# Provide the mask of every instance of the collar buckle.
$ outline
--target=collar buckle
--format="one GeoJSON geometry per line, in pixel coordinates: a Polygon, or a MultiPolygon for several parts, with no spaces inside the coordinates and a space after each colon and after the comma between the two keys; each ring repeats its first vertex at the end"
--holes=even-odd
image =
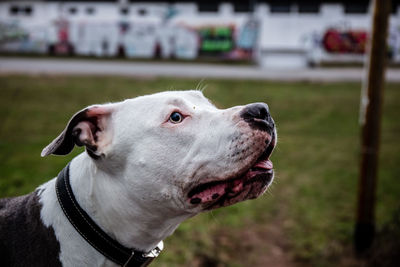
{"type": "Polygon", "coordinates": [[[158,257],[161,252],[162,251],[164,246],[163,241],[160,241],[155,248],[148,252],[149,253],[144,253],[142,256],[146,258],[154,258],[158,257]]]}
{"type": "MultiPolygon", "coordinates": [[[[148,252],[141,255],[141,257],[146,259],[146,260],[141,266],[141,267],[148,266],[155,258],[159,256],[159,255],[162,251],[164,246],[163,241],[160,241],[155,248],[148,252]]],[[[134,259],[135,251],[132,251],[131,255],[128,259],[123,266],[123,267],[127,267],[131,266],[131,261],[134,259]]]]}

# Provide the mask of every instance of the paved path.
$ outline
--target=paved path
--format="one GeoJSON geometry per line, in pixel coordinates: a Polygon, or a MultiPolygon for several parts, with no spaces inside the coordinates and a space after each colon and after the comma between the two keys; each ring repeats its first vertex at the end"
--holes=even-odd
{"type": "MultiPolygon", "coordinates": [[[[325,68],[303,69],[262,69],[255,66],[236,66],[210,64],[176,63],[131,62],[125,61],[97,60],[69,59],[46,59],[18,58],[0,57],[0,74],[20,73],[29,74],[62,74],[85,75],[114,75],[138,77],[178,77],[201,78],[251,79],[268,80],[293,81],[360,81],[363,76],[364,72],[362,68],[325,68]]],[[[387,80],[394,82],[400,82],[400,69],[389,69],[387,72],[387,80]]]]}

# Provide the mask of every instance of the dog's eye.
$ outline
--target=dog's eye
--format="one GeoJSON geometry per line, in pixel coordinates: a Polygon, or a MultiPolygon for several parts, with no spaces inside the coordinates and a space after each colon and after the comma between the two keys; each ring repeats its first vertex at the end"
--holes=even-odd
{"type": "Polygon", "coordinates": [[[183,119],[183,115],[178,112],[173,112],[170,116],[169,120],[170,122],[175,124],[180,123],[183,119]]]}

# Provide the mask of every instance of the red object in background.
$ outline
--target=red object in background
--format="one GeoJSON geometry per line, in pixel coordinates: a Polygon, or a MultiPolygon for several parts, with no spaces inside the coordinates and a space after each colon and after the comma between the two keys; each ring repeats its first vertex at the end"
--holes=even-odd
{"type": "Polygon", "coordinates": [[[59,42],[68,42],[68,28],[60,28],[58,32],[58,38],[59,42]]]}
{"type": "Polygon", "coordinates": [[[57,28],[58,38],[58,42],[68,42],[69,36],[68,31],[69,33],[69,25],[68,21],[62,18],[61,18],[57,20],[56,19],[55,24],[57,28]]]}
{"type": "Polygon", "coordinates": [[[73,52],[73,48],[71,44],[69,42],[69,24],[67,20],[61,18],[55,22],[57,27],[57,35],[58,39],[56,43],[54,45],[54,53],[56,54],[63,55],[72,54],[73,52]]]}
{"type": "Polygon", "coordinates": [[[341,32],[335,29],[330,29],[325,32],[323,39],[323,45],[326,51],[332,53],[347,53],[364,54],[366,50],[366,45],[368,34],[366,31],[347,31],[341,32]]]}

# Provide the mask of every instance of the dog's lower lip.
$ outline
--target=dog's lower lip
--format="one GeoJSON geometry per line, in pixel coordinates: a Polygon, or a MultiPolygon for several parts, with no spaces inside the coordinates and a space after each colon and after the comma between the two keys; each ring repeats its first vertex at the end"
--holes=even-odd
{"type": "Polygon", "coordinates": [[[251,168],[250,171],[253,172],[259,172],[272,173],[273,171],[273,169],[269,169],[255,168],[251,168]]]}
{"type": "Polygon", "coordinates": [[[218,199],[224,195],[231,197],[239,194],[248,183],[251,183],[253,177],[264,174],[272,176],[273,172],[273,165],[269,158],[265,159],[261,157],[252,167],[242,174],[235,178],[221,181],[215,181],[206,183],[199,185],[194,188],[188,193],[188,197],[191,204],[198,205],[196,204],[206,203],[214,201],[218,199]]]}

